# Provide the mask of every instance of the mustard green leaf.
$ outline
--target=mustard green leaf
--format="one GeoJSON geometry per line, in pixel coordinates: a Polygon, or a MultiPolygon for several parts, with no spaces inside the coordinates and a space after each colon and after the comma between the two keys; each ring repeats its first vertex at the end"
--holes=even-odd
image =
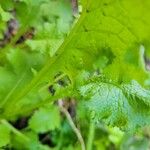
{"type": "Polygon", "coordinates": [[[128,129],[133,130],[139,127],[145,126],[145,125],[150,123],[150,103],[149,98],[150,100],[150,94],[149,90],[144,89],[135,81],[129,84],[123,84],[119,85],[110,81],[109,80],[104,82],[105,81],[98,79],[100,78],[95,78],[95,79],[91,81],[84,85],[79,89],[83,100],[85,100],[85,107],[88,108],[90,113],[93,118],[94,119],[98,121],[102,121],[109,125],[113,126],[117,126],[120,127],[124,129],[128,129]]]}

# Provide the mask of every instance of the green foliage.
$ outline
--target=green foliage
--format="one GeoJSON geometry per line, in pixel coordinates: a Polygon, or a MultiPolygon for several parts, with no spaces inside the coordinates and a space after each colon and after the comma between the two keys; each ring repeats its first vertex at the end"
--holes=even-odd
{"type": "MultiPolygon", "coordinates": [[[[73,121],[80,127],[84,139],[87,140],[87,149],[108,149],[112,146],[116,149],[129,147],[133,145],[140,145],[139,147],[146,150],[149,145],[143,134],[141,140],[136,140],[132,142],[126,140],[122,141],[124,136],[120,129],[127,130],[131,132],[150,124],[150,79],[149,72],[146,67],[145,59],[149,58],[150,34],[150,4],[149,0],[141,1],[143,0],[84,0],[78,1],[81,14],[78,14],[77,18],[73,17],[72,7],[75,7],[75,1],[72,3],[68,0],[0,0],[0,99],[0,140],[0,147],[8,149],[14,148],[19,150],[23,145],[22,149],[29,150],[39,149],[43,150],[54,149],[80,149],[80,146],[71,127],[58,106],[55,101],[60,99],[66,101],[65,109],[69,111],[73,121]],[[14,124],[19,118],[28,117],[27,124],[23,129],[15,128],[14,124]],[[51,144],[48,146],[45,142],[41,140],[41,134],[46,134],[46,139],[50,139],[51,144]],[[76,117],[70,112],[74,110],[78,111],[76,117]],[[76,98],[75,104],[70,102],[76,98]],[[89,135],[86,131],[89,130],[89,135]],[[103,135],[96,135],[100,133],[103,135]]],[[[129,139],[135,138],[130,136],[129,139]]]]}
{"type": "Polygon", "coordinates": [[[50,130],[54,130],[54,129],[59,127],[60,125],[60,117],[58,108],[57,108],[53,106],[54,107],[39,108],[41,109],[34,113],[34,114],[30,120],[29,123],[29,128],[30,128],[34,131],[38,133],[43,133],[50,130]]]}
{"type": "Polygon", "coordinates": [[[1,138],[0,143],[0,147],[2,147],[10,143],[10,130],[5,126],[1,124],[0,127],[0,140],[1,138]]]}
{"type": "Polygon", "coordinates": [[[135,129],[136,127],[143,126],[150,122],[149,114],[150,116],[149,107],[149,99],[150,93],[149,91],[142,88],[136,81],[132,81],[132,83],[128,84],[123,84],[119,85],[110,81],[105,79],[105,81],[102,79],[98,77],[94,79],[89,81],[90,82],[84,85],[79,89],[81,94],[82,95],[84,100],[86,100],[85,104],[91,112],[92,117],[98,119],[99,119],[110,125],[114,126],[116,125],[120,127],[127,128],[131,130],[135,129]]]}

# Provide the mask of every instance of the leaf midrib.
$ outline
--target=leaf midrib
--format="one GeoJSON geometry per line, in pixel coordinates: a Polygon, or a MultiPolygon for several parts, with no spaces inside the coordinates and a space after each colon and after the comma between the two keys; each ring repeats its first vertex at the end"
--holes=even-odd
{"type": "MultiPolygon", "coordinates": [[[[82,14],[78,21],[73,28],[66,39],[65,40],[64,42],[60,47],[53,58],[52,59],[52,60],[47,62],[45,66],[38,74],[23,90],[18,93],[15,98],[11,100],[11,104],[15,104],[13,103],[17,102],[23,97],[27,94],[34,88],[36,87],[41,80],[43,76],[45,76],[49,71],[50,73],[50,70],[57,60],[62,56],[65,51],[67,46],[74,36],[76,32],[82,23],[86,15],[86,11],[85,10],[87,9],[85,9],[82,14]]],[[[6,100],[8,101],[10,97],[6,100]]]]}

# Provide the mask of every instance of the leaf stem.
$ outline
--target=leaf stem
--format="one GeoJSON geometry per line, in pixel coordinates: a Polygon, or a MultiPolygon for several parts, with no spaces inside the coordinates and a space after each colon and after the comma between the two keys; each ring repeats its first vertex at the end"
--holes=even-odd
{"type": "Polygon", "coordinates": [[[92,150],[93,142],[93,141],[95,134],[95,124],[92,120],[90,121],[89,132],[87,144],[87,150],[92,150]]]}

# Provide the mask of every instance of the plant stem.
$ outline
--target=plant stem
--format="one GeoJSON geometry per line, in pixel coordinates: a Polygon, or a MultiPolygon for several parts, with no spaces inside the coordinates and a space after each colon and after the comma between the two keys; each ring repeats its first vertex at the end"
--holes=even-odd
{"type": "Polygon", "coordinates": [[[63,139],[63,133],[62,132],[60,133],[59,142],[56,149],[59,150],[61,150],[63,139]]]}
{"type": "Polygon", "coordinates": [[[60,100],[57,102],[59,103],[59,107],[62,113],[63,112],[64,113],[71,127],[75,133],[81,145],[81,149],[83,150],[87,149],[85,147],[85,144],[82,136],[80,131],[79,130],[75,125],[69,113],[63,106],[63,102],[64,101],[60,100]]]}
{"type": "Polygon", "coordinates": [[[93,142],[93,141],[95,134],[95,124],[92,120],[90,121],[89,132],[87,144],[87,150],[92,150],[93,142]]]}
{"type": "Polygon", "coordinates": [[[23,141],[29,142],[30,140],[30,139],[19,131],[15,128],[7,121],[4,119],[3,118],[0,122],[7,127],[15,134],[21,138],[25,140],[23,141]]]}

